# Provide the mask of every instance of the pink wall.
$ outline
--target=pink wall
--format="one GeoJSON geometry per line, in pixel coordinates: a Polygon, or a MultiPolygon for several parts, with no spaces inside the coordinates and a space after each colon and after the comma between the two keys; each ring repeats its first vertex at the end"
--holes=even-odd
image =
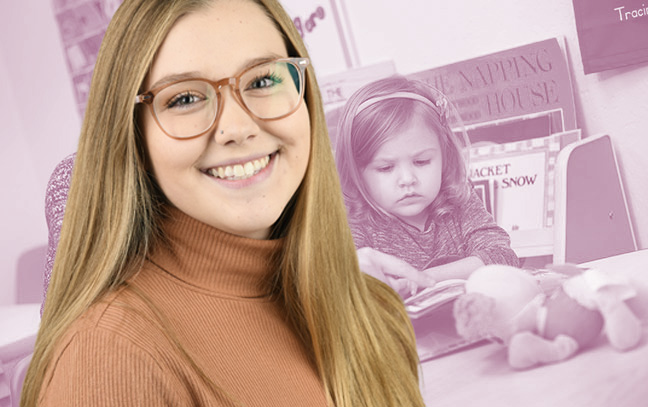
{"type": "MultiPolygon", "coordinates": [[[[431,5],[428,0],[409,0],[405,8],[387,0],[347,0],[346,5],[360,62],[363,66],[394,59],[398,72],[405,74],[553,37],[565,36],[569,64],[572,68],[579,125],[586,135],[605,132],[611,135],[618,155],[640,248],[648,248],[648,212],[639,209],[648,207],[648,174],[644,165],[648,152],[648,69],[646,65],[584,76],[581,62],[571,1],[547,0],[543,2],[521,2],[513,0],[498,0],[487,3],[474,0],[431,5]]],[[[0,100],[0,113],[3,125],[0,138],[4,144],[1,150],[0,169],[4,199],[0,200],[0,305],[16,303],[17,261],[22,253],[47,243],[47,232],[43,213],[45,188],[50,174],[56,163],[75,149],[80,123],[52,7],[52,0],[5,0],[0,5],[0,84],[3,96],[0,100]]],[[[36,292],[42,282],[36,281],[36,292]]]]}
{"type": "MultiPolygon", "coordinates": [[[[17,301],[16,278],[18,261],[22,253],[47,243],[47,231],[44,218],[44,194],[49,175],[58,161],[75,150],[80,124],[62,51],[57,27],[53,16],[51,0],[22,0],[0,2],[0,86],[3,96],[0,100],[0,117],[3,124],[0,137],[4,145],[0,150],[0,170],[2,181],[3,198],[0,202],[0,305],[12,304],[17,301]]],[[[42,282],[36,277],[36,294],[42,282]]]]}

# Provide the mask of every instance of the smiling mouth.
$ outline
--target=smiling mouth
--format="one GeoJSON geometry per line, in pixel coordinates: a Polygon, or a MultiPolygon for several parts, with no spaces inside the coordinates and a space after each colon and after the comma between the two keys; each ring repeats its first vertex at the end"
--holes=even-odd
{"type": "Polygon", "coordinates": [[[267,167],[274,154],[271,154],[262,158],[234,165],[221,166],[209,169],[204,172],[216,178],[231,181],[243,180],[252,177],[260,172],[267,167]]]}

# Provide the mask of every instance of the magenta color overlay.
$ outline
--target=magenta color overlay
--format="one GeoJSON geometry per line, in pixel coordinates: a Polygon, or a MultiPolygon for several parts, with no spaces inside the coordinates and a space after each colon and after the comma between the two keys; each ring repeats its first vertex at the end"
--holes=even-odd
{"type": "Polygon", "coordinates": [[[593,73],[626,66],[648,62],[648,8],[648,4],[643,0],[573,0],[578,37],[585,74],[593,73]]]}

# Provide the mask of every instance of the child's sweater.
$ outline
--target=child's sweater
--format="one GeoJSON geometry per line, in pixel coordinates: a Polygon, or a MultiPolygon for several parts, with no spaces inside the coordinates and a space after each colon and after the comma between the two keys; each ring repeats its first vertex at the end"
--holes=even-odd
{"type": "Polygon", "coordinates": [[[492,217],[486,210],[478,195],[473,191],[466,205],[453,212],[433,221],[422,231],[396,218],[388,218],[384,216],[374,216],[369,219],[349,219],[355,243],[357,248],[370,247],[387,254],[393,255],[406,261],[419,270],[424,270],[434,264],[442,263],[444,258],[453,259],[477,256],[486,264],[502,264],[519,266],[519,259],[510,247],[510,237],[501,227],[497,226],[492,217]]]}

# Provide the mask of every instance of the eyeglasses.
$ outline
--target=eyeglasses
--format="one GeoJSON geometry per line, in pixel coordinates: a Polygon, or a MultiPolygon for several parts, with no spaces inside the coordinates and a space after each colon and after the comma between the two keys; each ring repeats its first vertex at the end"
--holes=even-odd
{"type": "Polygon", "coordinates": [[[248,68],[235,76],[214,81],[201,78],[178,80],[136,96],[135,103],[143,103],[149,106],[158,125],[164,133],[173,138],[183,139],[198,137],[210,131],[216,122],[221,111],[223,102],[222,88],[229,85],[232,89],[234,97],[244,110],[257,119],[266,120],[276,120],[284,118],[295,112],[299,107],[303,98],[306,68],[309,64],[309,58],[283,58],[261,63],[248,68]]]}

